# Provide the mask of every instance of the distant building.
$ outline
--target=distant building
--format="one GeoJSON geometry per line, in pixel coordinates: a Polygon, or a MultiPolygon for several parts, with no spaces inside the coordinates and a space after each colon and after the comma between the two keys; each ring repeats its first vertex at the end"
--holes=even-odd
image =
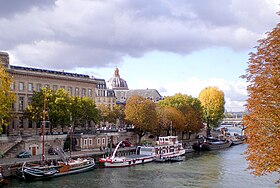
{"type": "Polygon", "coordinates": [[[132,96],[134,95],[138,95],[150,100],[154,101],[155,102],[159,102],[157,101],[164,99],[156,89],[128,89],[128,86],[126,81],[120,77],[119,71],[120,70],[116,67],[114,71],[114,76],[108,80],[108,87],[114,90],[115,95],[116,99],[116,104],[125,104],[127,99],[132,96]]]}
{"type": "Polygon", "coordinates": [[[126,81],[120,77],[119,71],[120,70],[116,67],[114,71],[114,74],[112,78],[111,78],[107,81],[108,85],[108,88],[114,90],[128,90],[128,86],[126,81]]]}
{"type": "Polygon", "coordinates": [[[129,90],[115,90],[116,102],[118,104],[125,104],[127,99],[132,96],[136,95],[141,96],[147,99],[151,100],[156,103],[158,101],[163,99],[159,92],[155,89],[133,89],[129,90]]]}
{"type": "Polygon", "coordinates": [[[111,109],[113,109],[113,107],[116,103],[116,99],[115,95],[114,90],[110,89],[107,88],[105,79],[101,79],[95,78],[94,79],[96,82],[96,96],[95,101],[97,106],[101,104],[104,104],[110,106],[111,109]]]}

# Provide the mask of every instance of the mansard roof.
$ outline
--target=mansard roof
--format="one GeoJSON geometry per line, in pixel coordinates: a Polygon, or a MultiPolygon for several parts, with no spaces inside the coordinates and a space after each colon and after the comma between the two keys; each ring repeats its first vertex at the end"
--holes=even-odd
{"type": "Polygon", "coordinates": [[[125,103],[126,100],[130,97],[136,95],[141,96],[147,99],[149,99],[155,102],[159,102],[158,101],[163,99],[163,98],[160,94],[156,89],[133,89],[129,90],[115,90],[115,94],[118,103],[125,103]]]}

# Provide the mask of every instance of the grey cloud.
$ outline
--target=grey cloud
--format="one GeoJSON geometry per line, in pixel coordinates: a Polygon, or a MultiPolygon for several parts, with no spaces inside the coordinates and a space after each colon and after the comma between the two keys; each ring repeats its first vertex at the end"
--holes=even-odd
{"type": "MultiPolygon", "coordinates": [[[[252,48],[259,36],[269,29],[272,24],[277,22],[275,13],[267,13],[263,10],[272,12],[270,5],[265,1],[259,0],[261,5],[254,5],[253,9],[244,7],[241,0],[228,1],[185,1],[181,0],[171,1],[157,0],[153,1],[145,0],[141,1],[121,0],[110,1],[68,0],[28,1],[29,3],[16,3],[12,1],[6,1],[1,9],[5,9],[6,12],[0,13],[0,50],[11,51],[16,58],[19,64],[24,64],[32,66],[42,66],[59,69],[65,67],[72,69],[76,67],[101,67],[119,64],[125,56],[140,57],[150,51],[174,52],[185,55],[194,51],[212,47],[227,47],[237,50],[246,50],[252,48]],[[270,20],[267,25],[264,21],[267,16],[270,20]],[[263,12],[259,16],[258,12],[263,12]]],[[[256,4],[254,0],[250,0],[251,4],[256,4]]]]}
{"type": "Polygon", "coordinates": [[[16,15],[14,14],[19,14],[27,12],[32,8],[38,7],[39,8],[45,8],[50,7],[54,5],[55,0],[1,0],[0,3],[0,18],[6,18],[16,15]]]}

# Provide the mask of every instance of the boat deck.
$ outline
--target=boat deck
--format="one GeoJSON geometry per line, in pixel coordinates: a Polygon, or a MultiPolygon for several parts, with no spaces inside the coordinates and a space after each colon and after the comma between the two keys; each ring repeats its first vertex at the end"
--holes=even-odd
{"type": "Polygon", "coordinates": [[[133,154],[135,155],[130,155],[123,157],[127,159],[131,159],[144,158],[148,158],[152,156],[150,155],[141,155],[133,154]]]}

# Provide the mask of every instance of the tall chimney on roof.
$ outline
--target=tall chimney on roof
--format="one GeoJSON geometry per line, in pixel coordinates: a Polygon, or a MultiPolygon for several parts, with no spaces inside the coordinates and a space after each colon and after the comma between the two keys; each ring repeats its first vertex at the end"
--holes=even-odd
{"type": "Polygon", "coordinates": [[[0,52],[0,64],[4,66],[5,67],[7,68],[5,69],[10,69],[9,58],[9,54],[5,52],[0,52]]]}

